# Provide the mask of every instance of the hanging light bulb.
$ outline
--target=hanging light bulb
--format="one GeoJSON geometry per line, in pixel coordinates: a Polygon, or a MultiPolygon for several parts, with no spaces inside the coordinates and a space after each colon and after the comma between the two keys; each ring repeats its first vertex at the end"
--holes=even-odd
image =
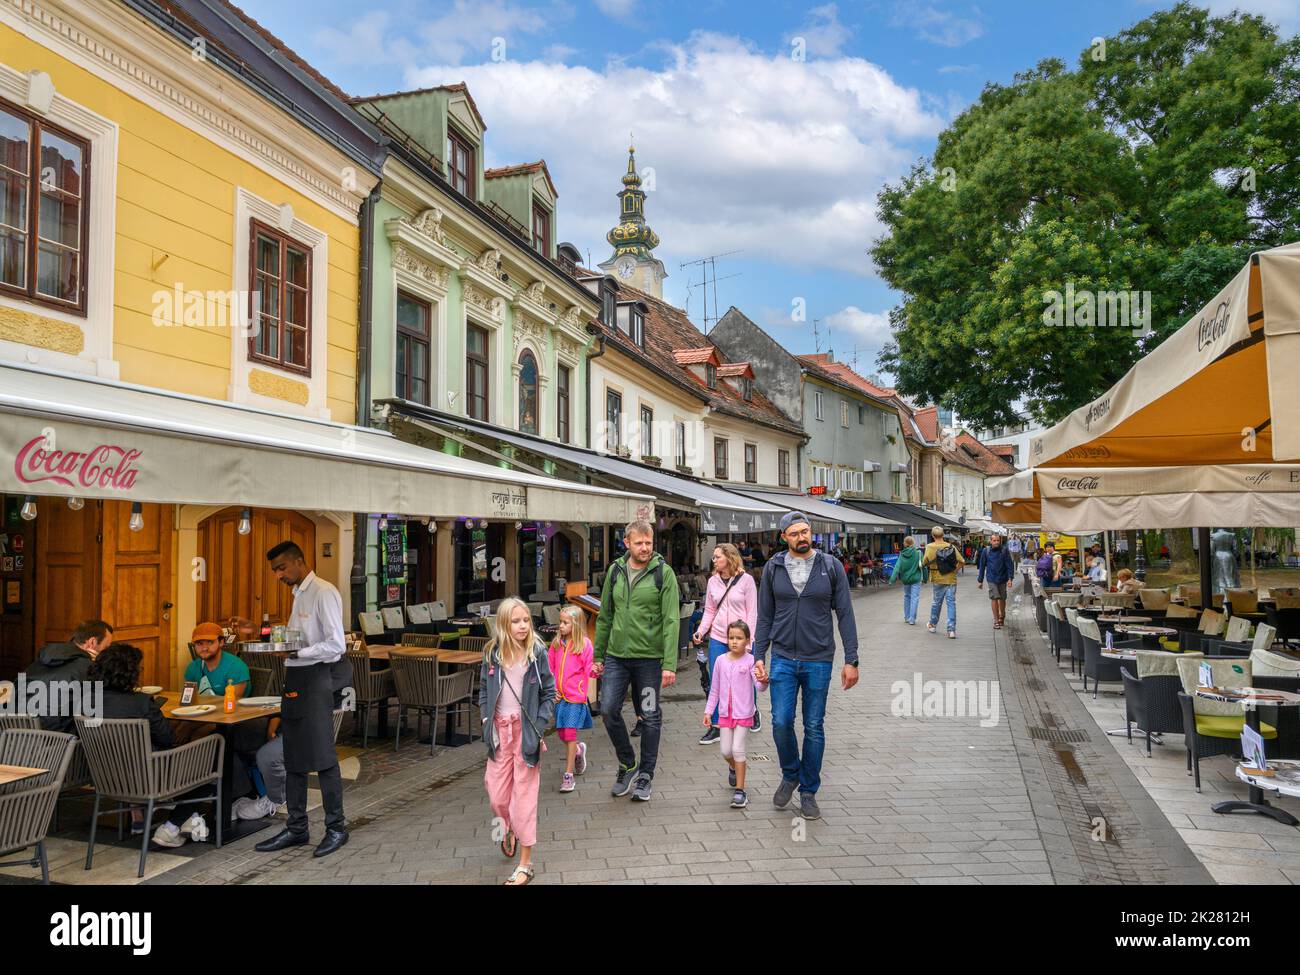
{"type": "Polygon", "coordinates": [[[251,531],[251,510],[247,508],[242,509],[237,531],[241,535],[248,535],[251,531]]]}
{"type": "Polygon", "coordinates": [[[35,500],[33,496],[25,496],[24,501],[20,513],[23,520],[29,521],[34,520],[37,516],[37,508],[35,500]]]}
{"type": "Polygon", "coordinates": [[[513,524],[516,531],[523,529],[522,528],[522,522],[517,521],[513,524]]]}
{"type": "Polygon", "coordinates": [[[481,529],[485,529],[488,527],[488,523],[486,519],[480,519],[478,526],[481,529]]]}
{"type": "Polygon", "coordinates": [[[437,526],[436,521],[433,517],[430,517],[427,522],[427,527],[430,534],[436,534],[437,530],[437,526]]]}
{"type": "Polygon", "coordinates": [[[75,496],[67,498],[67,503],[70,510],[83,510],[85,503],[84,499],[75,496]]]}
{"type": "Polygon", "coordinates": [[[381,516],[378,523],[378,527],[381,532],[386,530],[388,522],[387,516],[381,516]]]}
{"type": "Polygon", "coordinates": [[[133,502],[131,508],[131,513],[128,526],[131,531],[138,532],[142,530],[144,526],[144,520],[142,512],[142,504],[139,502],[133,502]]]}

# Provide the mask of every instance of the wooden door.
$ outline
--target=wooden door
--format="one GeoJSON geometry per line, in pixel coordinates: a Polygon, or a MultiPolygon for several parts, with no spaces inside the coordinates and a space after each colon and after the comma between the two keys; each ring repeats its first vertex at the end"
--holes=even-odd
{"type": "Polygon", "coordinates": [[[0,680],[10,680],[27,667],[35,657],[36,647],[34,643],[35,618],[37,537],[41,529],[40,520],[26,521],[20,517],[21,496],[0,495],[0,680]]]}
{"type": "Polygon", "coordinates": [[[198,527],[198,553],[205,563],[205,578],[198,583],[198,620],[222,623],[235,615],[259,622],[265,612],[273,623],[287,623],[292,605],[292,590],[278,581],[270,569],[264,553],[281,541],[292,540],[305,552],[309,566],[314,568],[315,523],[297,512],[268,509],[252,509],[249,534],[239,535],[238,528],[243,508],[231,507],[209,516],[198,527]]]}
{"type": "Polygon", "coordinates": [[[63,499],[47,497],[37,500],[39,529],[36,533],[36,617],[34,639],[37,649],[48,643],[67,640],[78,622],[100,617],[116,627],[114,617],[102,615],[100,595],[101,585],[100,525],[102,502],[88,500],[80,510],[71,510],[63,499]]]}
{"type": "Polygon", "coordinates": [[[143,684],[172,685],[172,611],[174,599],[174,565],[173,546],[175,509],[173,505],[142,504],[143,528],[139,531],[130,531],[131,503],[119,501],[104,501],[102,511],[102,555],[100,566],[102,590],[100,616],[114,626],[114,641],[133,644],[143,652],[141,680],[143,684]]]}
{"type": "Polygon", "coordinates": [[[549,586],[540,588],[556,589],[559,577],[570,581],[575,577],[571,568],[572,552],[572,544],[567,534],[558,530],[549,541],[550,578],[549,586]]]}

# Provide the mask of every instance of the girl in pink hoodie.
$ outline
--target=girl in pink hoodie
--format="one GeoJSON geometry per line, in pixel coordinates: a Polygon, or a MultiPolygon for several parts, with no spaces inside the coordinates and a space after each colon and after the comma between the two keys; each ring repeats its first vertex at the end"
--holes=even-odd
{"type": "Polygon", "coordinates": [[[578,606],[570,605],[561,609],[557,635],[547,651],[556,687],[556,701],[555,719],[558,738],[566,744],[566,768],[559,791],[567,793],[575,790],[575,774],[582,775],[586,768],[586,744],[578,741],[577,732],[593,727],[588,701],[588,684],[593,664],[593,645],[585,634],[585,614],[578,606]]]}
{"type": "Polygon", "coordinates": [[[766,682],[760,683],[753,674],[754,656],[747,652],[751,637],[749,626],[741,619],[729,624],[727,631],[728,652],[716,660],[708,698],[702,721],[706,728],[712,724],[714,709],[717,709],[721,751],[729,766],[729,785],[735,789],[731,804],[731,808],[744,808],[748,803],[745,787],[746,759],[745,743],[748,731],[753,726],[757,705],[757,690],[766,688],[766,682]]]}

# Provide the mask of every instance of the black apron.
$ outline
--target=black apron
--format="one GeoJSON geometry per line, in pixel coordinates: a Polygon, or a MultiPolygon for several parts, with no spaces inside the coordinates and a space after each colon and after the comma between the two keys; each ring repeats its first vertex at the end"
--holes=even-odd
{"type": "Polygon", "coordinates": [[[338,764],[334,741],[333,723],[334,693],[332,672],[338,665],[314,664],[309,666],[285,667],[284,690],[281,702],[281,734],[284,740],[284,761],[286,772],[303,774],[322,771],[338,764]]]}

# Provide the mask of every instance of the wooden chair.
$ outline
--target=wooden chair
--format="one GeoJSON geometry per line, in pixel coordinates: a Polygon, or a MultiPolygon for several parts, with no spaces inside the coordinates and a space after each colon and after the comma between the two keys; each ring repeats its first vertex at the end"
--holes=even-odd
{"type": "Polygon", "coordinates": [[[177,797],[208,784],[214,786],[214,796],[192,801],[213,802],[216,813],[216,847],[222,847],[223,825],[220,813],[222,800],[222,774],[225,742],[221,735],[208,735],[175,748],[156,751],[152,749],[148,719],[104,719],[94,724],[77,716],[78,737],[85,750],[96,788],[85,867],[88,872],[92,867],[96,833],[102,799],[120,801],[122,807],[104,812],[117,813],[142,804],[146,807],[138,876],[143,878],[156,805],[174,805],[177,797]]]}
{"type": "Polygon", "coordinates": [[[43,885],[49,885],[49,872],[45,841],[55,808],[77,745],[77,739],[69,734],[25,728],[0,731],[0,764],[46,769],[44,773],[0,787],[0,856],[17,853],[30,847],[35,849],[32,859],[3,862],[0,866],[40,866],[43,885]]]}
{"type": "Polygon", "coordinates": [[[426,649],[437,649],[441,646],[442,634],[415,633],[417,632],[407,631],[402,634],[400,641],[400,645],[426,649]]]}
{"type": "Polygon", "coordinates": [[[489,637],[462,637],[459,641],[457,649],[472,652],[482,652],[486,650],[487,645],[491,638],[489,637]]]}

